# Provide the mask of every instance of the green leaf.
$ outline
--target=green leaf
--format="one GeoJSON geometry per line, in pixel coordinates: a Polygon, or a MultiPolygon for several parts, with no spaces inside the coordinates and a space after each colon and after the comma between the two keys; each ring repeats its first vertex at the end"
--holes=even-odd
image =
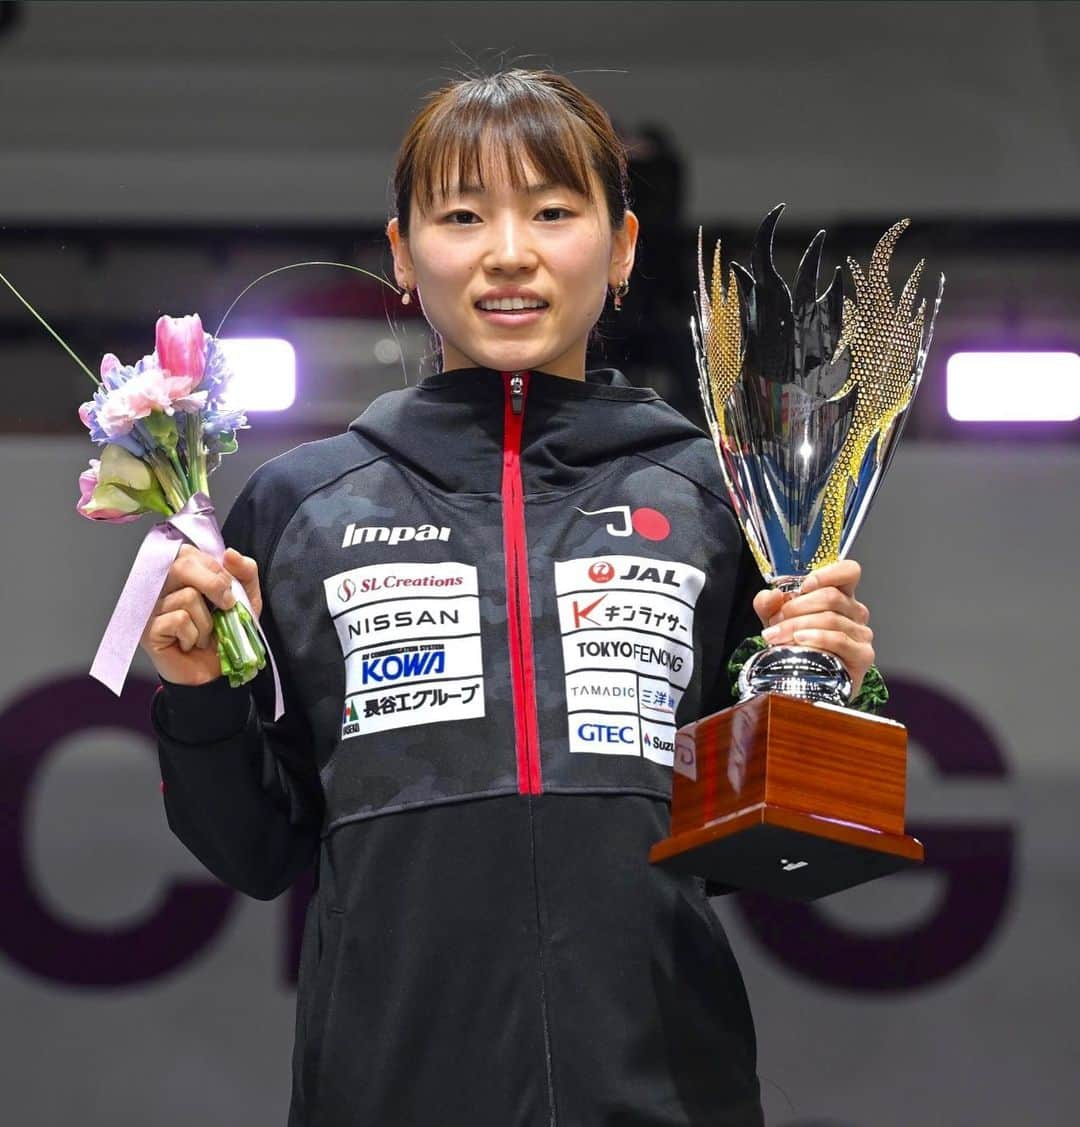
{"type": "Polygon", "coordinates": [[[177,428],[174,417],[167,415],[162,411],[154,409],[144,421],[145,427],[158,444],[171,454],[175,452],[178,440],[177,428]]]}

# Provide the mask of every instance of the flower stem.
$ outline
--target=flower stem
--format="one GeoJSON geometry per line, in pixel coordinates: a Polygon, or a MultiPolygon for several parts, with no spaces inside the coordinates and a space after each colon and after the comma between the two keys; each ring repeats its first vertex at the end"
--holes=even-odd
{"type": "Polygon", "coordinates": [[[190,491],[185,478],[181,474],[179,478],[170,461],[160,455],[159,449],[146,453],[145,460],[154,472],[160,484],[167,501],[172,507],[173,513],[179,512],[185,505],[190,495],[190,491]]]}
{"type": "Polygon", "coordinates": [[[241,602],[228,610],[215,609],[212,614],[222,672],[228,679],[231,687],[238,687],[251,681],[266,664],[265,649],[249,612],[241,602]]]}
{"type": "Polygon", "coordinates": [[[14,294],[27,309],[54,338],[83,371],[87,374],[94,383],[100,386],[102,382],[73,351],[70,347],[5,276],[0,272],[0,279],[14,294]]]}
{"type": "Polygon", "coordinates": [[[188,472],[193,492],[209,493],[205,446],[203,442],[202,416],[197,413],[188,413],[186,419],[186,432],[185,437],[187,452],[188,472]]]}
{"type": "Polygon", "coordinates": [[[219,337],[223,326],[231,311],[244,295],[257,284],[266,278],[285,271],[301,267],[314,266],[329,266],[342,268],[360,273],[376,281],[394,291],[396,295],[402,293],[399,289],[386,279],[367,270],[350,264],[324,261],[308,261],[291,264],[273,269],[259,276],[246,286],[227,309],[213,335],[219,337]]]}

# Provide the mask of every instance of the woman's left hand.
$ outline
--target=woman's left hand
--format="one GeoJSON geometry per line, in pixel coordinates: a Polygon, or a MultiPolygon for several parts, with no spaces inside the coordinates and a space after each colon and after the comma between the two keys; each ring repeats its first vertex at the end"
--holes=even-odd
{"type": "Polygon", "coordinates": [[[765,628],[761,633],[769,645],[789,643],[805,645],[835,654],[847,668],[853,679],[852,698],[858,693],[865,675],[874,660],[873,633],[869,626],[869,609],[855,598],[855,589],[861,577],[861,567],[855,560],[845,559],[819,568],[806,577],[798,594],[790,595],[769,589],[759,592],[752,603],[765,628]]]}

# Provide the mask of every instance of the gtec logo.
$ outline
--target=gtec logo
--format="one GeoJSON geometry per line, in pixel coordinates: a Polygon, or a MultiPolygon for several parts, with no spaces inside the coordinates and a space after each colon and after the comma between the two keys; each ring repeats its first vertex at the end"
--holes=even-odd
{"type": "Polygon", "coordinates": [[[578,737],[587,742],[634,744],[633,728],[628,725],[617,725],[593,723],[581,723],[578,728],[578,737]]]}

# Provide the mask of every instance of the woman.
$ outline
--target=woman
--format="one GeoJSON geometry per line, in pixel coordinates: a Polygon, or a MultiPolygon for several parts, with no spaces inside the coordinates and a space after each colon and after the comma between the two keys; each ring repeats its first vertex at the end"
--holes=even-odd
{"type": "Polygon", "coordinates": [[[867,609],[854,598],[860,568],[849,560],[821,570],[794,599],[763,591],[726,498],[709,439],[654,395],[610,370],[585,373],[586,344],[610,290],[618,297],[631,277],[638,223],[625,201],[625,157],[604,111],[563,77],[518,71],[455,83],[431,96],[401,145],[395,181],[397,212],[387,229],[403,300],[418,300],[442,347],[442,373],[378,398],[342,435],[301,446],[259,468],[226,520],[224,568],[189,546],[177,557],[143,641],[163,681],[153,705],[169,826],[218,877],[257,898],[273,898],[316,861],[319,885],[306,919],[299,981],[290,1127],[355,1127],[368,1124],[618,1125],[760,1124],[753,1025],[740,973],[700,880],[672,876],[647,864],[649,845],[666,835],[674,728],[730,703],[724,663],[737,642],[770,621],[770,641],[803,640],[839,654],[858,683],[873,659],[867,609]],[[274,724],[266,677],[235,691],[220,675],[207,602],[228,607],[232,576],[245,585],[283,671],[286,714],[274,724]]]}

